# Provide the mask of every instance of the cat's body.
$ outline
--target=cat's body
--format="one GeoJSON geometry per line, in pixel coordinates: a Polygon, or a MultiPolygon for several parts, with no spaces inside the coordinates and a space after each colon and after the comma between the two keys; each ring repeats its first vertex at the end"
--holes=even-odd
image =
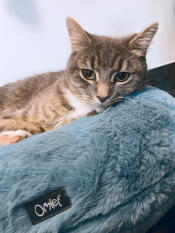
{"type": "Polygon", "coordinates": [[[72,92],[66,79],[64,70],[59,72],[53,72],[40,75],[22,80],[15,83],[9,84],[3,87],[0,87],[0,97],[1,101],[0,108],[0,123],[2,119],[4,121],[14,120],[23,122],[26,127],[21,125],[17,126],[8,124],[8,127],[3,128],[1,122],[1,131],[10,130],[22,129],[28,131],[32,134],[36,134],[40,132],[46,131],[62,125],[89,113],[94,111],[98,112],[103,109],[99,107],[97,102],[97,106],[83,101],[83,97],[76,97],[76,94],[72,92]],[[36,129],[35,131],[34,126],[36,129]]]}
{"type": "Polygon", "coordinates": [[[116,39],[108,37],[92,35],[83,30],[77,22],[69,18],[67,22],[68,29],[73,51],[68,61],[67,67],[64,71],[48,73],[29,78],[0,87],[0,145],[3,145],[16,142],[30,135],[39,133],[59,127],[80,117],[96,112],[97,113],[121,100],[125,96],[143,87],[145,83],[147,73],[147,69],[145,57],[147,48],[157,29],[157,24],[152,25],[139,34],[135,34],[121,39],[116,39]]]}

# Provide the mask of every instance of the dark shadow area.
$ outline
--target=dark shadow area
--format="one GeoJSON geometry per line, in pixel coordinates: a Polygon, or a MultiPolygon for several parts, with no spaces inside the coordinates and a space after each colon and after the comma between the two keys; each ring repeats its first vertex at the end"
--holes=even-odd
{"type": "Polygon", "coordinates": [[[152,229],[147,232],[148,233],[175,233],[175,207],[171,209],[166,215],[166,216],[161,219],[152,229]]]}
{"type": "MultiPolygon", "coordinates": [[[[151,85],[159,88],[166,91],[171,94],[171,95],[175,97],[175,62],[156,68],[149,71],[149,85],[151,85]]],[[[175,233],[175,231],[173,232],[175,233]]]]}
{"type": "Polygon", "coordinates": [[[37,9],[36,2],[35,0],[6,0],[7,2],[7,6],[10,13],[17,19],[23,21],[23,23],[25,23],[32,26],[38,26],[40,22],[39,17],[39,13],[37,9]]]}

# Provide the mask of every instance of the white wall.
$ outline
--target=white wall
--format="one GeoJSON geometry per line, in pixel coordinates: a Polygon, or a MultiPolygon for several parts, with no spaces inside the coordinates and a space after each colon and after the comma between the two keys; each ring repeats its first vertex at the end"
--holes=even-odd
{"type": "Polygon", "coordinates": [[[65,25],[65,20],[67,16],[73,17],[88,31],[92,33],[116,36],[140,31],[145,27],[155,21],[159,21],[160,25],[160,29],[152,44],[147,57],[149,68],[156,67],[170,62],[175,61],[175,0],[95,0],[90,0],[86,1],[80,0],[66,0],[62,1],[56,0],[1,0],[0,5],[0,85],[39,73],[58,70],[64,68],[68,57],[70,53],[70,46],[67,31],[65,25]]]}

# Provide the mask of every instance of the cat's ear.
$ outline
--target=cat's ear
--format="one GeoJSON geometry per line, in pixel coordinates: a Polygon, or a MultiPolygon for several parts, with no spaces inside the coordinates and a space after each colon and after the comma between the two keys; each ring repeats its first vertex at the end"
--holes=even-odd
{"type": "Polygon", "coordinates": [[[148,48],[154,36],[158,29],[158,24],[157,22],[152,24],[146,28],[141,32],[137,34],[136,35],[129,43],[129,47],[136,55],[141,56],[145,56],[148,48]]]}
{"type": "Polygon", "coordinates": [[[78,51],[82,49],[86,48],[90,46],[91,40],[88,35],[86,31],[72,18],[68,17],[66,22],[69,35],[70,40],[72,45],[72,50],[74,51],[78,51]]]}

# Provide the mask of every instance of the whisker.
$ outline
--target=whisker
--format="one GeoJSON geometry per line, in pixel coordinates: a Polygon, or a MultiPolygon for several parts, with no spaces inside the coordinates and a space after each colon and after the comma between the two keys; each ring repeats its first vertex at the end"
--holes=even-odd
{"type": "Polygon", "coordinates": [[[81,100],[86,103],[95,104],[97,103],[91,98],[87,95],[74,95],[77,97],[81,97],[81,100]]]}
{"type": "Polygon", "coordinates": [[[119,100],[119,101],[125,98],[124,96],[118,96],[120,97],[115,97],[111,100],[116,100],[114,101],[119,100]]]}

